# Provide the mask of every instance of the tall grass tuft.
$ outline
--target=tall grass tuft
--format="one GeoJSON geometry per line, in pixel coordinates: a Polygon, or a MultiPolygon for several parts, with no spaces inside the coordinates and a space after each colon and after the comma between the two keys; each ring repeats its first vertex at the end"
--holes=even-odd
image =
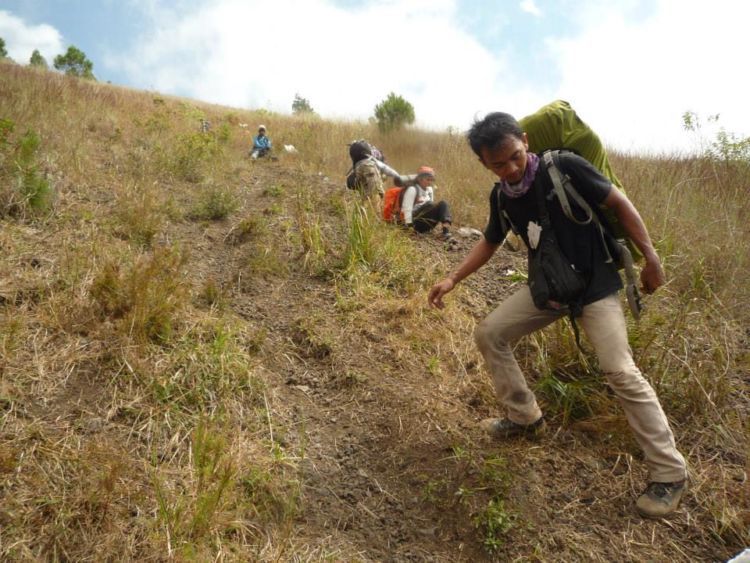
{"type": "Polygon", "coordinates": [[[320,276],[325,276],[329,269],[328,264],[331,250],[324,234],[324,221],[321,213],[316,207],[316,203],[313,197],[313,193],[308,186],[304,186],[295,193],[294,206],[294,218],[296,230],[294,234],[298,237],[304,268],[313,275],[320,276]]]}
{"type": "Polygon", "coordinates": [[[349,222],[347,245],[344,257],[344,271],[351,275],[360,270],[366,270],[374,266],[377,250],[375,244],[375,227],[376,221],[365,205],[356,202],[351,208],[348,218],[349,222]]]}
{"type": "Polygon", "coordinates": [[[138,183],[126,185],[123,189],[117,191],[117,206],[115,211],[118,222],[115,228],[116,233],[139,247],[150,248],[156,236],[162,227],[165,217],[164,205],[160,196],[153,187],[138,183]]]}
{"type": "Polygon", "coordinates": [[[102,316],[116,323],[120,333],[138,341],[164,343],[170,339],[180,310],[187,304],[187,288],[183,280],[182,273],[187,255],[177,248],[159,248],[152,253],[144,254],[123,262],[111,259],[104,264],[94,278],[90,291],[94,304],[102,316]]]}
{"type": "Polygon", "coordinates": [[[187,490],[181,492],[170,490],[167,484],[157,473],[154,477],[154,483],[159,509],[158,516],[164,527],[166,534],[166,541],[170,551],[174,550],[182,557],[192,557],[199,556],[202,550],[202,545],[221,523],[222,511],[228,501],[227,496],[233,485],[237,469],[233,459],[227,454],[228,444],[218,428],[202,419],[193,431],[191,445],[191,475],[187,490]]]}

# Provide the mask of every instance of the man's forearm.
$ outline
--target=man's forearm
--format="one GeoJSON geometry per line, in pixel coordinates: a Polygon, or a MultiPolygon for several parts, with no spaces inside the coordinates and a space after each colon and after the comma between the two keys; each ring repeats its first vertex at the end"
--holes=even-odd
{"type": "Polygon", "coordinates": [[[499,245],[487,242],[483,236],[482,238],[472,249],[464,260],[454,272],[450,273],[447,277],[451,279],[455,285],[473,273],[486,263],[492,256],[499,245]]]}
{"type": "Polygon", "coordinates": [[[629,239],[633,242],[643,255],[647,262],[659,260],[645,225],[638,211],[629,199],[620,192],[615,187],[604,203],[613,210],[629,239]]]}

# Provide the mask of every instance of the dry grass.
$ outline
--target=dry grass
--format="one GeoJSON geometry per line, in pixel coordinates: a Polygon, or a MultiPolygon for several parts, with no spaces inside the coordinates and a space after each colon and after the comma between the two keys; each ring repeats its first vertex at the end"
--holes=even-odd
{"type": "MultiPolygon", "coordinates": [[[[55,195],[44,212],[5,213],[0,220],[0,487],[0,558],[11,560],[287,560],[292,561],[412,559],[475,560],[493,552],[497,558],[539,560],[722,559],[750,542],[749,448],[748,257],[748,164],[614,154],[614,166],[647,223],[666,266],[669,285],[647,300],[647,314],[629,329],[637,360],[656,387],[689,461],[692,484],[690,511],[674,524],[652,524],[609,514],[628,506],[641,483],[623,416],[562,323],[519,345],[518,356],[560,428],[554,439],[532,448],[486,446],[465,421],[493,411],[494,401],[469,335],[476,321],[492,306],[491,289],[508,282],[490,274],[485,285],[462,284],[449,309],[441,314],[424,308],[424,290],[458,259],[385,225],[342,184],[349,164],[346,143],[365,136],[385,152],[389,163],[405,174],[424,163],[436,167],[440,196],[452,204],[457,224],[483,227],[491,177],[480,169],[461,135],[410,131],[385,136],[367,125],[226,108],[90,82],[0,63],[0,118],[13,121],[12,142],[31,130],[40,138],[33,162],[55,195]],[[245,157],[255,125],[265,123],[276,146],[295,144],[298,154],[278,153],[279,161],[252,163],[245,157]],[[201,117],[213,124],[209,134],[198,133],[201,117]],[[542,533],[551,517],[557,532],[542,533]]],[[[502,256],[511,266],[523,260],[502,256]]]]}

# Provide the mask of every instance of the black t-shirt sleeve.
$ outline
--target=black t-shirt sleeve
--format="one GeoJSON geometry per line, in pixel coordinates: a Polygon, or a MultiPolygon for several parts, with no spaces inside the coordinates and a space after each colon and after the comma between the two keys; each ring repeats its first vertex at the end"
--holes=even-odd
{"type": "Polygon", "coordinates": [[[506,221],[501,219],[500,212],[499,198],[500,194],[499,187],[496,185],[490,193],[490,213],[488,223],[484,231],[484,236],[486,241],[492,244],[499,244],[503,242],[507,233],[509,226],[506,221]]]}

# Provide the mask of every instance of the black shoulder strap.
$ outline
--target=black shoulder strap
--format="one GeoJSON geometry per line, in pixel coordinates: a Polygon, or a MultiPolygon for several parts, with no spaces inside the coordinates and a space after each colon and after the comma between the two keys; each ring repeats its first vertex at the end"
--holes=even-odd
{"type": "Polygon", "coordinates": [[[497,204],[499,217],[502,229],[506,232],[511,231],[518,235],[519,233],[509,216],[505,210],[503,204],[502,195],[502,191],[498,189],[497,192],[497,204]]]}
{"type": "Polygon", "coordinates": [[[546,199],[541,184],[533,181],[531,188],[535,191],[538,206],[538,210],[540,221],[543,231],[546,231],[551,234],[554,235],[546,203],[546,199]]]}

